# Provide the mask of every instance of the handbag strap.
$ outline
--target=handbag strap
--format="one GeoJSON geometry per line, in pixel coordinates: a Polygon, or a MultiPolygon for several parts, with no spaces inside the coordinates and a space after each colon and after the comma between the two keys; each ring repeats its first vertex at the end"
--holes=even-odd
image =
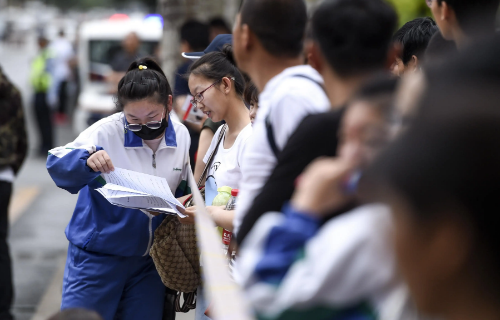
{"type": "Polygon", "coordinates": [[[204,169],[197,184],[198,188],[200,187],[202,182],[205,178],[206,176],[214,156],[217,152],[219,146],[221,142],[227,128],[227,123],[226,125],[225,123],[220,132],[217,143],[214,149],[210,155],[208,159],[204,169]]]}

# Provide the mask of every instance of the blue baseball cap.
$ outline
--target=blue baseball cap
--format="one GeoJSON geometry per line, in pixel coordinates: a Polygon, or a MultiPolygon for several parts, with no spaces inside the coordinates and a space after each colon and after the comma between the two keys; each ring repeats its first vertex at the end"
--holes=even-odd
{"type": "Polygon", "coordinates": [[[221,35],[217,35],[207,48],[202,52],[188,52],[190,53],[183,52],[182,55],[185,59],[186,58],[193,60],[196,60],[200,58],[204,55],[211,52],[221,51],[225,44],[231,44],[232,46],[233,38],[232,34],[219,34],[221,35]]]}

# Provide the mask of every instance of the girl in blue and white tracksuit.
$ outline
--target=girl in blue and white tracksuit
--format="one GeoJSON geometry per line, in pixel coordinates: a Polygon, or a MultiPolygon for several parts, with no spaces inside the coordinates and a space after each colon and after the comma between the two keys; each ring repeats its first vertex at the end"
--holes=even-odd
{"type": "Polygon", "coordinates": [[[70,241],[63,284],[62,309],[80,307],[98,311],[106,320],[119,319],[140,319],[161,320],[166,289],[161,281],[149,253],[155,230],[164,219],[164,215],[155,216],[151,213],[114,206],[95,190],[100,187],[100,173],[111,171],[117,167],[162,177],[167,180],[173,194],[178,197],[191,193],[186,183],[189,170],[189,154],[190,138],[187,130],[182,124],[171,120],[169,115],[172,105],[172,92],[163,71],[153,60],[146,58],[131,64],[127,73],[118,85],[117,107],[124,111],[101,120],[80,134],[76,140],[68,145],[51,150],[47,162],[47,168],[56,185],[74,194],[79,192],[79,198],[71,220],[66,229],[66,236],[70,241]]]}

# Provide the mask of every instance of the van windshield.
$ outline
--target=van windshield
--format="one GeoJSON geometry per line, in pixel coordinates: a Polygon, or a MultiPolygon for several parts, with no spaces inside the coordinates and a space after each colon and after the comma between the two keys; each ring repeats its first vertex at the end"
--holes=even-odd
{"type": "MultiPolygon", "coordinates": [[[[121,41],[117,40],[91,40],[89,43],[89,52],[90,72],[89,76],[91,81],[104,81],[105,76],[110,70],[110,64],[114,56],[122,50],[121,41]]],[[[158,41],[142,41],[139,51],[145,54],[153,56],[159,44],[158,41]]]]}

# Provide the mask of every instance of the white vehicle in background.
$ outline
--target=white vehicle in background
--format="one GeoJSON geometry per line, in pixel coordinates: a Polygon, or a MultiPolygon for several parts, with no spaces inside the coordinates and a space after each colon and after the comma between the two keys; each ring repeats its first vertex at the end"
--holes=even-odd
{"type": "Polygon", "coordinates": [[[141,41],[140,51],[153,56],[159,45],[163,31],[161,18],[157,15],[150,15],[143,18],[130,18],[125,15],[117,14],[106,20],[91,21],[82,23],[78,35],[78,47],[77,51],[79,66],[80,91],[73,121],[73,129],[77,135],[90,125],[102,118],[116,112],[113,96],[106,78],[112,71],[110,64],[114,55],[122,49],[121,42],[127,35],[133,32],[137,34],[141,41]]]}

